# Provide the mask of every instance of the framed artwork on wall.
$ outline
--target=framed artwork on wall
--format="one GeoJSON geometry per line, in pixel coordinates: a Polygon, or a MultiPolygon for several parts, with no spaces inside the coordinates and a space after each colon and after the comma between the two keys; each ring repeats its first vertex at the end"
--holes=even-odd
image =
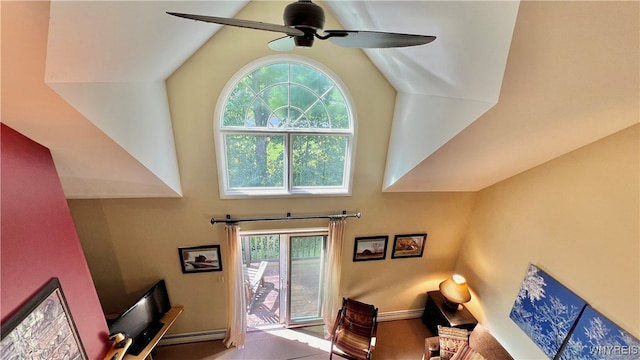
{"type": "Polygon", "coordinates": [[[595,310],[591,306],[587,305],[577,322],[559,356],[559,360],[569,360],[576,359],[587,360],[610,359],[636,359],[640,358],[640,341],[605,317],[595,310]]]}
{"type": "Polygon", "coordinates": [[[551,360],[557,354],[573,326],[585,307],[586,302],[542,270],[533,264],[529,264],[526,274],[509,316],[551,360]]]}
{"type": "Polygon", "coordinates": [[[353,261],[381,260],[385,259],[388,241],[388,235],[382,235],[384,236],[355,237],[353,261]]]}
{"type": "Polygon", "coordinates": [[[427,234],[425,233],[415,234],[395,235],[393,249],[392,254],[392,258],[422,257],[426,240],[427,234]]]}
{"type": "Polygon", "coordinates": [[[6,322],[1,324],[0,359],[88,359],[66,301],[58,278],[52,278],[40,291],[26,303],[12,316],[6,322]]]}
{"type": "Polygon", "coordinates": [[[222,265],[220,251],[220,245],[204,245],[206,246],[186,247],[182,247],[178,248],[182,270],[183,273],[192,273],[216,271],[222,271],[222,265]]]}

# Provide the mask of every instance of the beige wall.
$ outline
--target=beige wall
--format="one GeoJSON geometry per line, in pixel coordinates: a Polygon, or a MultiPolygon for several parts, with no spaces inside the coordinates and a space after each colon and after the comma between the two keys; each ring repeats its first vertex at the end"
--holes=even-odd
{"type": "MultiPolygon", "coordinates": [[[[360,50],[342,49],[325,42],[317,42],[312,49],[293,52],[324,64],[340,77],[353,96],[359,121],[353,196],[314,198],[223,200],[219,198],[213,131],[214,106],[224,85],[243,65],[272,53],[265,45],[278,34],[225,27],[167,81],[184,198],[170,199],[70,200],[70,208],[104,309],[108,311],[119,311],[131,300],[130,296],[159,278],[166,278],[173,304],[185,304],[185,311],[172,329],[173,333],[225,329],[226,318],[224,273],[181,274],[177,247],[222,243],[222,255],[226,256],[223,225],[209,225],[210,217],[302,214],[362,212],[362,219],[348,219],[345,236],[342,293],[379,305],[382,312],[422,309],[426,290],[431,290],[454,269],[467,276],[474,295],[469,309],[498,336],[517,359],[545,357],[508,317],[512,305],[529,261],[539,266],[631,333],[640,337],[639,252],[638,125],[476,193],[384,193],[380,192],[395,92],[360,50]],[[354,236],[389,235],[427,231],[428,237],[423,258],[393,259],[353,263],[352,259],[354,236]],[[322,50],[332,46],[331,53],[322,50]]],[[[284,3],[252,2],[237,16],[279,23],[284,3]]],[[[326,220],[289,222],[245,223],[242,229],[325,226],[326,220]]],[[[340,28],[329,13],[327,28],[340,28]]]]}
{"type": "Polygon", "coordinates": [[[577,294],[597,310],[635,336],[640,338],[640,291],[639,168],[640,160],[639,125],[625,130],[479,192],[476,204],[458,261],[457,270],[467,276],[474,298],[469,307],[507,347],[516,359],[542,359],[544,355],[508,317],[528,264],[533,263],[577,294]]]}
{"type": "MultiPolygon", "coordinates": [[[[352,196],[336,197],[273,199],[219,200],[213,129],[213,115],[217,99],[226,82],[242,67],[251,61],[273,54],[266,46],[267,41],[277,38],[278,34],[244,29],[224,28],[168,79],[167,84],[184,197],[173,199],[69,200],[70,205],[95,283],[105,311],[118,311],[128,304],[133,294],[161,277],[166,279],[172,302],[185,305],[185,310],[172,329],[173,333],[224,329],[226,325],[225,286],[222,273],[182,274],[177,250],[179,246],[222,244],[222,255],[228,255],[224,240],[224,225],[210,225],[210,218],[231,214],[235,217],[268,215],[337,213],[343,210],[362,213],[362,219],[348,219],[345,235],[342,287],[343,295],[356,297],[377,305],[381,312],[423,309],[425,300],[425,292],[436,288],[438,282],[452,270],[475,197],[474,193],[382,193],[381,188],[395,96],[395,91],[360,50],[339,48],[329,43],[318,41],[313,48],[293,53],[318,61],[338,75],[349,90],[356,106],[358,132],[354,182],[352,196]],[[391,247],[394,234],[428,232],[423,258],[391,259],[389,250],[385,261],[352,262],[354,236],[389,235],[391,247]]],[[[281,23],[281,12],[286,3],[251,2],[237,17],[281,23]]],[[[326,220],[242,224],[243,229],[326,226],[326,220]]],[[[341,28],[328,13],[327,28],[341,28]]]]}

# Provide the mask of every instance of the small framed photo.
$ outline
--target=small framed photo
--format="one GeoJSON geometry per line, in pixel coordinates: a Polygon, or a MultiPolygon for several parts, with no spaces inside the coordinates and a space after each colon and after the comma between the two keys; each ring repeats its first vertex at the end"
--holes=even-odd
{"type": "Polygon", "coordinates": [[[355,239],[353,261],[383,260],[386,256],[387,245],[388,241],[388,236],[384,235],[385,236],[357,237],[355,239]]]}
{"type": "Polygon", "coordinates": [[[422,257],[427,234],[425,233],[421,233],[417,234],[395,235],[394,244],[392,254],[392,258],[422,257]]]}
{"type": "Polygon", "coordinates": [[[182,273],[191,273],[215,271],[222,271],[222,265],[220,251],[220,245],[204,245],[206,246],[186,247],[182,247],[178,248],[182,269],[182,273]]]}

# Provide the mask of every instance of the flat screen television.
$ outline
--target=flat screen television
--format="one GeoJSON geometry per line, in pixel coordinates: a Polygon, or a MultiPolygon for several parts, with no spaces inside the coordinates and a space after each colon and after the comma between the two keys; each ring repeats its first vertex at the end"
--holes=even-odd
{"type": "Polygon", "coordinates": [[[132,305],[125,311],[115,319],[109,323],[109,330],[111,334],[124,333],[126,337],[131,337],[133,341],[127,352],[137,356],[140,352],[155,336],[164,324],[160,322],[161,318],[171,309],[171,305],[164,280],[161,280],[150,288],[132,305]]]}

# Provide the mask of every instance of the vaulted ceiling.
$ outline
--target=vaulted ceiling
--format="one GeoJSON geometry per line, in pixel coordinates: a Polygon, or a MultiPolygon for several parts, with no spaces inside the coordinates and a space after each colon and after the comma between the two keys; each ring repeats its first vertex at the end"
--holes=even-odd
{"type": "MultiPolygon", "coordinates": [[[[388,31],[435,35],[439,38],[428,46],[364,51],[397,91],[396,107],[389,144],[382,191],[476,191],[639,122],[639,2],[402,1],[355,1],[317,2],[349,29],[388,31]]],[[[168,17],[165,10],[232,17],[246,5],[247,1],[4,1],[0,3],[2,23],[2,122],[50,148],[65,191],[68,198],[151,197],[181,196],[181,188],[164,81],[221,27],[168,17]]],[[[287,2],[273,2],[273,6],[283,8],[287,2]]],[[[281,19],[251,19],[279,23],[281,19]]]]}

